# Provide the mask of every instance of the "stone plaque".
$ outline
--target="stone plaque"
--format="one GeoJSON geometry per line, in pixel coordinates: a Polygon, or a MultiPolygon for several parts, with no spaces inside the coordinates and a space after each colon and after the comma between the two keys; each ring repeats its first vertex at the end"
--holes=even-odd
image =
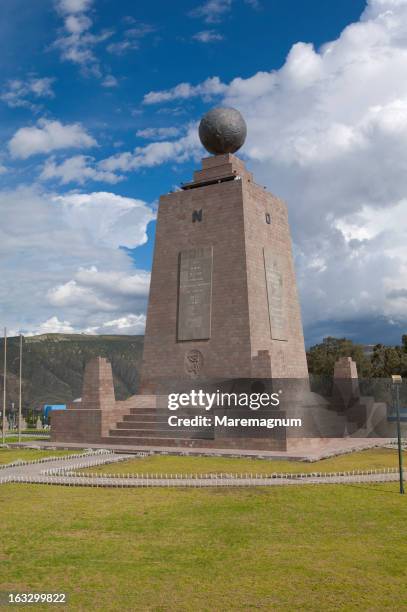
{"type": "Polygon", "coordinates": [[[282,260],[278,254],[274,254],[268,249],[263,250],[264,255],[265,275],[266,279],[268,306],[271,335],[272,339],[281,340],[287,340],[284,291],[284,282],[282,260]]]}
{"type": "Polygon", "coordinates": [[[178,328],[177,339],[180,341],[209,339],[211,331],[211,304],[212,282],[212,269],[213,251],[212,247],[203,247],[181,251],[180,256],[179,289],[178,308],[178,328]]]}

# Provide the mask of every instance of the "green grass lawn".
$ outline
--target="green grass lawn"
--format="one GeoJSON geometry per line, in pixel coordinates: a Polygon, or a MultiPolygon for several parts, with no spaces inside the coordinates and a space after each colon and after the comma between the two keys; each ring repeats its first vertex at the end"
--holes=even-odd
{"type": "Polygon", "coordinates": [[[406,496],[399,496],[397,483],[382,485],[340,485],[223,489],[105,489],[54,487],[11,484],[0,486],[1,590],[52,592],[66,591],[70,598],[69,610],[168,611],[214,611],[247,610],[288,611],[362,611],[405,610],[407,605],[406,496]]]}
{"type": "MultiPolygon", "coordinates": [[[[250,473],[297,472],[317,472],[346,471],[356,469],[372,469],[386,467],[398,467],[398,457],[396,449],[375,448],[367,450],[339,456],[311,463],[296,461],[270,460],[261,460],[241,458],[213,457],[196,457],[161,455],[154,455],[144,458],[132,459],[122,463],[90,468],[92,472],[111,473],[174,473],[235,473],[246,472],[250,473]]],[[[407,467],[407,453],[404,452],[405,462],[407,467]]]]}
{"type": "Polygon", "coordinates": [[[47,450],[45,451],[32,449],[12,448],[0,448],[0,464],[6,464],[15,461],[19,459],[31,461],[37,459],[49,456],[64,456],[82,451],[74,450],[61,451],[59,450],[47,450]]]}

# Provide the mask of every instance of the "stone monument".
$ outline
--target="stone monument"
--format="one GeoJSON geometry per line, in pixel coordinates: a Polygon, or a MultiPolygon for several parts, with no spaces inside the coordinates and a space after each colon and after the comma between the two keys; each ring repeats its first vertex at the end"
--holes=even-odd
{"type": "Polygon", "coordinates": [[[180,191],[161,196],[158,211],[155,247],[145,337],[141,383],[141,393],[157,393],[180,381],[200,381],[263,378],[307,379],[308,375],[300,311],[296,284],[286,203],[257,184],[241,159],[233,155],[245,141],[246,126],[242,115],[236,109],[216,108],[206,114],[201,121],[199,132],[202,143],[214,156],[203,159],[202,169],[195,172],[193,181],[183,185],[180,191]]]}
{"type": "MultiPolygon", "coordinates": [[[[350,390],[352,402],[337,392],[333,402],[310,391],[299,302],[297,293],[287,209],[284,202],[256,183],[252,174],[235,154],[245,141],[247,124],[236,109],[217,108],[204,115],[199,128],[200,140],[212,156],[203,159],[201,169],[194,172],[193,180],[177,191],[160,197],[139,394],[124,401],[116,401],[111,365],[100,357],[87,364],[81,403],[70,403],[67,410],[52,412],[51,440],[149,447],[157,446],[174,447],[272,449],[284,451],[313,438],[317,445],[322,439],[349,435],[348,420],[356,433],[363,427],[367,413],[372,414],[373,398],[358,398],[356,365],[348,358],[335,365],[335,380],[338,388],[350,390]],[[274,417],[294,416],[302,418],[303,428],[292,433],[284,426],[266,431],[258,430],[247,435],[235,430],[196,427],[172,429],[168,420],[168,394],[196,388],[259,391],[266,389],[284,393],[284,401],[272,413],[274,417]]],[[[249,409],[232,406],[246,416],[249,409]]],[[[212,414],[223,408],[215,405],[212,414]]],[[[192,406],[185,406],[187,416],[192,406]]]]}

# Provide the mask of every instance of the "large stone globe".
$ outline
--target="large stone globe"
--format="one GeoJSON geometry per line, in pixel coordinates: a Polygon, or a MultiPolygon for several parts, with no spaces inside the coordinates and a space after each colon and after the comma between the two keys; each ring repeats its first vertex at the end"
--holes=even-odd
{"type": "Polygon", "coordinates": [[[199,135],[201,142],[208,152],[217,155],[236,152],[244,143],[246,138],[247,130],[246,124],[240,112],[233,108],[218,107],[211,110],[202,117],[199,127],[199,135]]]}

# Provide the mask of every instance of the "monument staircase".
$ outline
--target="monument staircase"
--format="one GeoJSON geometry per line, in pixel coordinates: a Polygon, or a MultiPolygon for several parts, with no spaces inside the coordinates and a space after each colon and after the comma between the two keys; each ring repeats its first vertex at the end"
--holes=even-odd
{"type": "Polygon", "coordinates": [[[121,413],[125,407],[127,411],[110,431],[108,436],[103,441],[110,444],[121,444],[151,446],[205,446],[206,441],[214,439],[213,428],[203,427],[171,427],[168,423],[169,414],[179,417],[191,417],[197,415],[186,408],[169,413],[167,405],[168,396],[142,395],[134,395],[124,402],[119,402],[121,406],[121,413]]]}

